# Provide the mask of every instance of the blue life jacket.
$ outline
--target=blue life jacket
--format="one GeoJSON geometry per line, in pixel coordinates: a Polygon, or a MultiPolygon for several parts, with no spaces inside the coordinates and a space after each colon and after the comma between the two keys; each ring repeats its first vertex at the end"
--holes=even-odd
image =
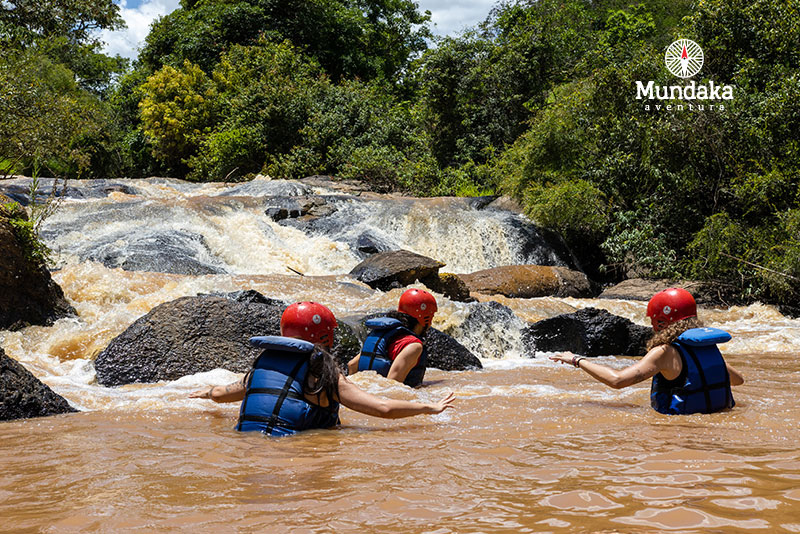
{"type": "Polygon", "coordinates": [[[309,403],[303,393],[303,386],[308,370],[310,356],[314,349],[314,344],[298,339],[276,336],[252,337],[249,342],[254,346],[265,349],[256,360],[247,380],[245,396],[241,404],[239,420],[235,429],[241,431],[259,431],[267,435],[278,436],[290,435],[302,430],[318,428],[328,428],[338,424],[338,404],[329,398],[330,407],[323,407],[309,403]]]}
{"type": "MultiPolygon", "coordinates": [[[[388,348],[393,340],[402,335],[410,335],[422,342],[414,332],[403,326],[399,320],[388,317],[368,319],[365,324],[371,330],[363,344],[358,367],[358,371],[369,370],[374,370],[384,377],[388,376],[392,361],[388,354],[388,348]]],[[[404,384],[414,388],[422,384],[427,364],[427,350],[423,344],[423,350],[418,362],[409,372],[404,381],[404,384]]]]}
{"type": "Polygon", "coordinates": [[[669,415],[701,413],[712,413],[731,408],[735,405],[730,386],[730,379],[725,362],[716,344],[730,341],[731,335],[725,331],[713,328],[695,328],[683,332],[672,345],[679,351],[682,361],[682,372],[673,380],[667,380],[659,373],[653,377],[651,389],[651,405],[658,412],[669,415]]]}

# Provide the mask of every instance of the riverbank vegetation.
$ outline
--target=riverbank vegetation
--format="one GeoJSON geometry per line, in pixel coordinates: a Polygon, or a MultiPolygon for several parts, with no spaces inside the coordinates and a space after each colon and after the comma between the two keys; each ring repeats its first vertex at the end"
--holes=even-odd
{"type": "Polygon", "coordinates": [[[377,190],[400,190],[419,195],[507,194],[518,199],[536,222],[561,232],[593,278],[608,282],[630,276],[686,277],[721,282],[731,299],[794,303],[800,299],[800,29],[800,1],[655,0],[651,2],[563,0],[498,3],[484,23],[459,35],[432,39],[429,16],[406,0],[184,0],[179,9],[155,22],[135,62],[103,55],[96,30],[120,27],[118,8],[109,0],[76,0],[34,3],[11,0],[0,5],[0,174],[28,173],[37,166],[56,176],[96,177],[168,175],[198,181],[247,179],[260,172],[280,179],[325,174],[360,180],[377,190]],[[684,84],[664,68],[664,48],[680,36],[700,43],[706,60],[694,82],[734,86],[734,97],[720,109],[678,108],[677,103],[636,99],[636,80],[663,85],[684,84]]]}

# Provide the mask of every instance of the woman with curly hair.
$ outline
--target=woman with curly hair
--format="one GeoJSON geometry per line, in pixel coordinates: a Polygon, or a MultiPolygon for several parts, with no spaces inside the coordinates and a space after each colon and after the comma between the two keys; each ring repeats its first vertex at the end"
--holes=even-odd
{"type": "Polygon", "coordinates": [[[648,303],[647,314],[651,321],[654,333],[647,346],[648,353],[637,363],[621,370],[614,369],[568,352],[551,356],[550,360],[571,364],[582,369],[594,378],[615,389],[620,389],[643,381],[652,377],[651,396],[651,405],[658,412],[670,415],[701,413],[712,413],[731,408],[735,405],[730,386],[744,384],[744,378],[740,373],[725,362],[716,344],[731,340],[730,334],[718,329],[705,327],[697,317],[696,304],[691,294],[684,289],[670,288],[655,294],[648,303]]]}

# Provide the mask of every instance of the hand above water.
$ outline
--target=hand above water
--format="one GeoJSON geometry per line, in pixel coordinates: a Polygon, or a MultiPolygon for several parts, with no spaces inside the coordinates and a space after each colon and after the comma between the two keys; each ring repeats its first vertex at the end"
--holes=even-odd
{"type": "Polygon", "coordinates": [[[440,413],[449,408],[453,408],[453,403],[455,400],[455,394],[451,391],[444,397],[439,401],[430,405],[431,409],[434,410],[430,413],[435,414],[440,413]]]}
{"type": "Polygon", "coordinates": [[[573,360],[576,355],[568,351],[566,352],[561,352],[554,355],[549,356],[549,359],[553,361],[571,365],[574,365],[573,360]]]}

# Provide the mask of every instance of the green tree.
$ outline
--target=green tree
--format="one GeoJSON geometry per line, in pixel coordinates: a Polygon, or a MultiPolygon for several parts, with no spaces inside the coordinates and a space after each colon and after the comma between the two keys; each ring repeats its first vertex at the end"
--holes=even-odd
{"type": "Polygon", "coordinates": [[[195,2],[185,2],[181,8],[160,19],[154,24],[139,58],[147,69],[156,70],[164,64],[180,66],[186,59],[198,64],[206,71],[211,71],[223,53],[236,45],[252,45],[262,36],[274,42],[289,41],[315,59],[334,80],[345,77],[397,79],[411,58],[426,47],[425,38],[429,36],[427,25],[429,14],[419,14],[415,2],[404,0],[202,0],[195,2]]]}
{"type": "Polygon", "coordinates": [[[100,52],[102,44],[99,39],[99,30],[112,30],[124,27],[124,23],[119,14],[119,7],[110,0],[8,0],[0,3],[0,43],[4,49],[36,51],[57,63],[63,64],[74,73],[81,87],[100,93],[107,89],[113,75],[123,71],[127,63],[123,58],[106,56],[100,52]]]}
{"type": "Polygon", "coordinates": [[[142,99],[139,105],[141,111],[142,129],[152,146],[154,157],[162,162],[167,168],[181,176],[185,175],[188,158],[194,154],[205,139],[211,132],[218,119],[221,105],[216,84],[196,65],[187,60],[180,70],[167,65],[149,77],[141,87],[142,99]]]}

